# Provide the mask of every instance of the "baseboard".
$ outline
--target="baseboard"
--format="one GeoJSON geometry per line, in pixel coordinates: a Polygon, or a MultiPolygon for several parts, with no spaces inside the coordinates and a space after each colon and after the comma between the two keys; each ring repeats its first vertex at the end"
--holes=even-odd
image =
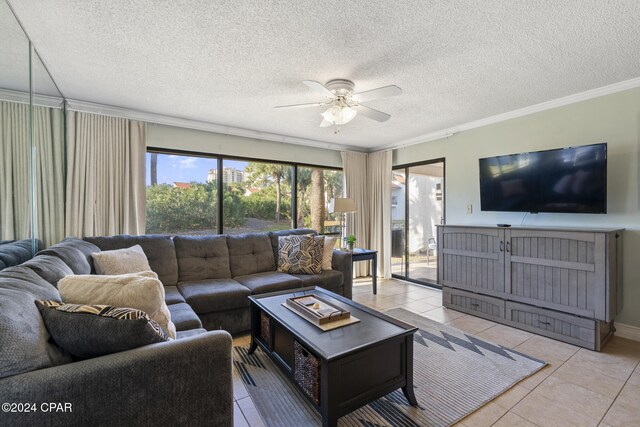
{"type": "Polygon", "coordinates": [[[640,342],[640,327],[618,323],[614,323],[615,331],[614,335],[619,337],[624,338],[631,340],[640,342]]]}

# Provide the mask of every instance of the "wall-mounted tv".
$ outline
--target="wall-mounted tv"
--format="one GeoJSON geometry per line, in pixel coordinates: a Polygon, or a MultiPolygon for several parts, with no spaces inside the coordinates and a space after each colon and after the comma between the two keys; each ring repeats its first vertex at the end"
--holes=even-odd
{"type": "Polygon", "coordinates": [[[597,144],[485,158],[479,160],[480,172],[481,211],[579,213],[606,213],[607,207],[606,187],[607,165],[607,143],[597,144]]]}

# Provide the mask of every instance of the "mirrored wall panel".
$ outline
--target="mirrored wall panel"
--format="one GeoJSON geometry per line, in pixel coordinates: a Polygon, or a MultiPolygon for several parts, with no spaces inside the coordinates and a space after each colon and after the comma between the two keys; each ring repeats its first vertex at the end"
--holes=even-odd
{"type": "Polygon", "coordinates": [[[63,98],[50,75],[5,0],[0,0],[0,269],[20,263],[32,256],[37,250],[60,241],[64,236],[64,127],[63,98]]]}
{"type": "Polygon", "coordinates": [[[31,150],[30,141],[30,106],[29,102],[30,80],[30,50],[29,41],[6,2],[0,0],[0,244],[0,269],[21,262],[33,253],[33,239],[31,208],[30,173],[31,150]]]}

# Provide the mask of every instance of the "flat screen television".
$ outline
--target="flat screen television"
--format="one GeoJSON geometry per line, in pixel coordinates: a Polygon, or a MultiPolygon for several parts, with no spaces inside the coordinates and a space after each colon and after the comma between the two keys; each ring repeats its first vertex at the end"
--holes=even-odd
{"type": "Polygon", "coordinates": [[[481,211],[577,213],[601,214],[607,211],[606,183],[607,171],[607,143],[589,145],[518,154],[506,155],[479,159],[481,211]]]}

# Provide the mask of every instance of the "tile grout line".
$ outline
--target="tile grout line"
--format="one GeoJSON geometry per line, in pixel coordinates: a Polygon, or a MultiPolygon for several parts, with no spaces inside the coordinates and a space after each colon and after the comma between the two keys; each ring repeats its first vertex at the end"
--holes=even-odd
{"type": "Polygon", "coordinates": [[[249,421],[237,401],[233,404],[235,404],[240,412],[240,413],[242,417],[245,421],[246,424],[250,427],[251,427],[251,425],[249,421]]]}
{"type": "MultiPolygon", "coordinates": [[[[244,398],[239,400],[247,399],[247,397],[256,410],[255,412],[256,412],[262,423],[262,424],[266,426],[266,424],[259,411],[255,408],[255,404],[252,399],[250,395],[249,395],[244,398]]],[[[248,418],[246,414],[245,416],[243,409],[238,403],[238,406],[246,422],[249,427],[253,427],[248,418]]]]}
{"type": "MultiPolygon", "coordinates": [[[[539,387],[541,385],[551,376],[566,363],[580,351],[579,347],[572,355],[557,366],[557,368],[546,377],[532,389],[521,399],[514,405],[512,409],[526,397],[539,387]]],[[[535,422],[529,419],[525,416],[517,413],[514,414],[516,415],[537,426],[539,426],[535,422]]],[[[522,343],[521,345],[531,339],[535,338],[538,335],[533,335],[522,343]]]]}
{"type": "Polygon", "coordinates": [[[617,400],[622,391],[629,381],[631,377],[640,364],[639,360],[635,365],[629,376],[626,380],[607,409],[604,414],[599,421],[598,424],[599,426],[603,421],[604,419],[611,409],[617,400]]]}

